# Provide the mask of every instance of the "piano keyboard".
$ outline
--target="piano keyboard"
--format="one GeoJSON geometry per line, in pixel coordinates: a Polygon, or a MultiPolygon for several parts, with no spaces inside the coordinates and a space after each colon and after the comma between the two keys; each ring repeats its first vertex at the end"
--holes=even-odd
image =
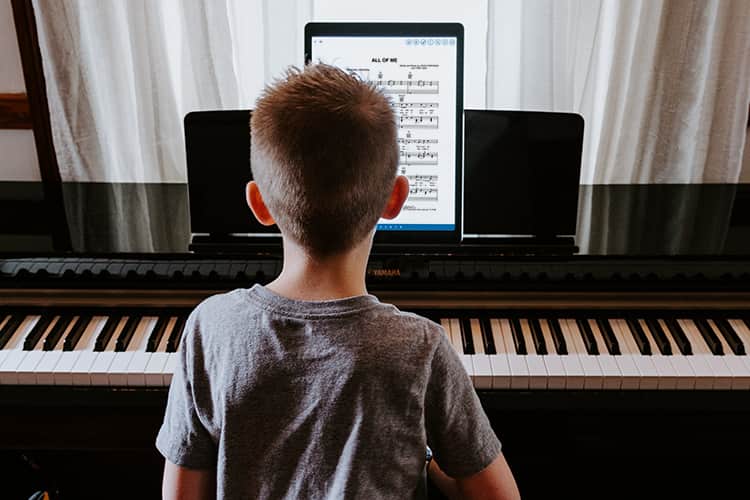
{"type": "Polygon", "coordinates": [[[177,350],[186,319],[185,313],[144,315],[131,312],[120,314],[74,314],[64,311],[49,312],[33,314],[13,313],[0,314],[0,385],[36,385],[165,387],[170,384],[176,362],[177,350]]]}
{"type": "Polygon", "coordinates": [[[553,389],[606,390],[750,390],[750,320],[735,318],[551,318],[529,317],[497,318],[484,316],[471,318],[441,318],[440,322],[477,389],[503,389],[536,390],[553,389]]]}
{"type": "MultiPolygon", "coordinates": [[[[438,319],[477,389],[552,390],[750,390],[750,321],[746,318],[702,317],[678,318],[633,317],[617,318],[580,316],[565,318],[530,316],[494,317],[487,312],[476,317],[445,317],[438,319]]],[[[184,327],[187,311],[164,313],[127,311],[80,313],[62,309],[32,313],[0,312],[0,384],[139,387],[164,387],[169,385],[176,363],[176,353],[184,327]]]]}

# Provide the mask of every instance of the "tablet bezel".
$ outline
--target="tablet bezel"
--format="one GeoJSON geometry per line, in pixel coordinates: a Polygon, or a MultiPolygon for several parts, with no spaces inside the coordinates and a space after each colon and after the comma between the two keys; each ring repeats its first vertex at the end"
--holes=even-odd
{"type": "Polygon", "coordinates": [[[463,141],[463,84],[464,32],[463,25],[459,23],[413,23],[363,22],[359,23],[341,22],[310,22],[305,25],[304,49],[305,53],[305,64],[310,64],[312,57],[312,36],[367,37],[456,37],[456,78],[455,179],[455,225],[453,231],[425,231],[379,230],[375,232],[375,244],[388,243],[408,244],[443,243],[457,243],[461,241],[463,224],[462,215],[463,184],[462,179],[463,141]]]}

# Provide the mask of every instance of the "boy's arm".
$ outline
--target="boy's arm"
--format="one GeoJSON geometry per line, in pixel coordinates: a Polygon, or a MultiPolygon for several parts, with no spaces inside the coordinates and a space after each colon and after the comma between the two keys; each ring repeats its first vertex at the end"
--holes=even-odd
{"type": "Polygon", "coordinates": [[[165,500],[206,500],[215,498],[215,470],[211,469],[192,469],[179,466],[174,464],[166,459],[162,487],[162,498],[165,500]]]}
{"type": "Polygon", "coordinates": [[[465,499],[490,500],[520,500],[520,494],[510,469],[502,453],[484,469],[470,476],[453,478],[445,474],[434,460],[430,463],[428,471],[431,480],[449,500],[465,499]]]}

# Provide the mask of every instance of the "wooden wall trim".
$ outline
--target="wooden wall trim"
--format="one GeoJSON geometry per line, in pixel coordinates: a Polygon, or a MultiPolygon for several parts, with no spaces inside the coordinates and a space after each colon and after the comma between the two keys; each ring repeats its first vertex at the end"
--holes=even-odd
{"type": "Polygon", "coordinates": [[[8,93],[4,94],[0,93],[0,129],[32,129],[33,125],[28,100],[25,93],[8,93]]]}
{"type": "Polygon", "coordinates": [[[52,229],[53,244],[56,251],[70,251],[72,247],[63,200],[61,178],[54,146],[42,59],[32,0],[11,0],[13,14],[33,128],[40,172],[44,188],[44,196],[52,229]]]}

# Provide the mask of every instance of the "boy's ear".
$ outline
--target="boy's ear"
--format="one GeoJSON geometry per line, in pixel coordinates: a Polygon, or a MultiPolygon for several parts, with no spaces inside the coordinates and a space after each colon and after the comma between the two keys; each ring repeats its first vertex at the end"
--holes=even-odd
{"type": "Polygon", "coordinates": [[[276,223],[275,222],[263,199],[257,184],[255,181],[249,181],[246,187],[246,200],[248,205],[259,223],[265,226],[270,226],[276,223]]]}
{"type": "Polygon", "coordinates": [[[386,219],[392,219],[398,216],[409,194],[409,183],[407,178],[402,175],[397,175],[393,189],[386,204],[385,209],[381,216],[386,219]]]}

